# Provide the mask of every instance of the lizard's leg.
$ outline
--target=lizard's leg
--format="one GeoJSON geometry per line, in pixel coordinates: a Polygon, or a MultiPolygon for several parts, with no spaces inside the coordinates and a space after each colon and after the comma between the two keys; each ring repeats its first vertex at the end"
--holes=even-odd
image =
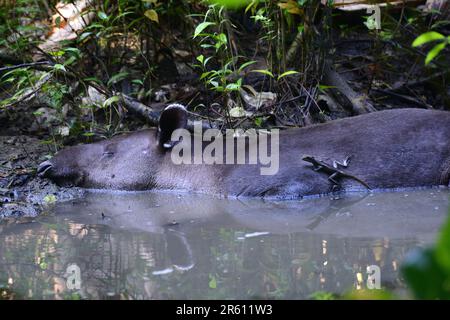
{"type": "Polygon", "coordinates": [[[338,191],[339,187],[339,185],[335,184],[333,184],[332,188],[332,192],[334,192],[338,191]]]}
{"type": "Polygon", "coordinates": [[[320,165],[316,166],[315,166],[313,170],[315,171],[319,171],[324,167],[320,165]]]}
{"type": "Polygon", "coordinates": [[[340,185],[338,181],[334,179],[337,178],[338,174],[338,172],[336,172],[334,173],[327,178],[336,185],[340,185]]]}
{"type": "Polygon", "coordinates": [[[334,160],[333,161],[333,167],[337,169],[338,167],[338,165],[346,168],[346,166],[347,168],[350,162],[350,160],[352,156],[350,155],[351,156],[347,156],[342,162],[334,160]]]}

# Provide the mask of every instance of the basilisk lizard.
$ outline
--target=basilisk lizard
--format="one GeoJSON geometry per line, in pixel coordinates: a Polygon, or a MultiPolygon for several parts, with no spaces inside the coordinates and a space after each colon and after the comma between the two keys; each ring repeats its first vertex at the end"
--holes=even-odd
{"type": "MultiPolygon", "coordinates": [[[[332,166],[324,162],[313,157],[313,156],[306,155],[302,157],[302,160],[313,164],[315,171],[321,171],[330,175],[328,178],[334,185],[340,185],[336,179],[343,178],[347,178],[352,179],[364,185],[367,189],[371,190],[370,186],[365,182],[359,178],[343,171],[338,169],[337,166],[339,163],[335,161],[332,166]]],[[[343,166],[347,167],[349,160],[349,156],[344,160],[344,164],[343,166]]]]}

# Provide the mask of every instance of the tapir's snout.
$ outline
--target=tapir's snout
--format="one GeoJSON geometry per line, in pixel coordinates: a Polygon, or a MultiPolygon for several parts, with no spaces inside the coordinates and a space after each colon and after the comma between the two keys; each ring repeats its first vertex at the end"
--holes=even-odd
{"type": "Polygon", "coordinates": [[[43,177],[48,177],[53,165],[51,161],[48,160],[43,162],[38,166],[37,171],[38,176],[43,177]]]}

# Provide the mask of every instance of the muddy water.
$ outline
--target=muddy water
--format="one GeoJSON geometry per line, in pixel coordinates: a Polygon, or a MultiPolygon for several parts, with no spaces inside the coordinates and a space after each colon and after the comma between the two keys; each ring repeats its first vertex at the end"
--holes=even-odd
{"type": "Polygon", "coordinates": [[[380,268],[381,286],[404,296],[407,291],[398,270],[402,260],[411,249],[431,244],[448,213],[450,192],[442,189],[416,191],[366,194],[338,199],[323,198],[297,201],[266,202],[259,200],[227,200],[195,195],[164,193],[108,193],[94,192],[79,200],[59,203],[37,218],[25,220],[4,220],[0,225],[0,291],[7,297],[31,299],[71,299],[75,298],[102,299],[230,299],[264,298],[309,299],[314,292],[323,291],[341,294],[351,289],[366,287],[367,266],[375,265],[380,268]]]}

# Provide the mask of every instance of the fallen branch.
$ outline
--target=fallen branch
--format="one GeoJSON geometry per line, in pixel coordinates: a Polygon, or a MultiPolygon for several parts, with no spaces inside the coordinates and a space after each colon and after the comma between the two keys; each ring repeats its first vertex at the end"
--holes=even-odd
{"type": "Polygon", "coordinates": [[[158,125],[160,113],[153,110],[149,107],[130,97],[122,93],[117,93],[117,95],[121,97],[122,101],[127,109],[132,111],[136,114],[140,116],[144,119],[150,124],[154,126],[158,125]]]}
{"type": "Polygon", "coordinates": [[[446,76],[445,75],[450,73],[450,69],[440,72],[436,73],[428,77],[427,77],[410,82],[407,81],[403,83],[393,86],[392,91],[397,91],[410,87],[418,86],[442,76],[446,76]]]}
{"type": "Polygon", "coordinates": [[[24,63],[20,64],[11,66],[8,66],[0,68],[0,72],[8,71],[17,69],[22,68],[31,67],[35,67],[39,65],[50,65],[53,63],[49,61],[38,61],[40,62],[24,63]]]}
{"type": "Polygon", "coordinates": [[[4,109],[10,108],[20,103],[28,101],[32,99],[51,78],[53,76],[50,74],[48,74],[45,76],[40,80],[36,83],[36,87],[33,89],[28,90],[21,94],[19,97],[15,98],[15,101],[2,107],[4,109]]]}
{"type": "Polygon", "coordinates": [[[424,102],[419,101],[409,96],[404,95],[393,92],[388,90],[380,89],[372,89],[372,91],[373,91],[388,95],[413,104],[417,105],[417,106],[429,109],[433,109],[434,108],[430,105],[424,102]]]}
{"type": "Polygon", "coordinates": [[[368,102],[368,98],[364,95],[356,92],[351,88],[343,77],[342,77],[332,68],[331,63],[326,63],[324,73],[324,82],[328,85],[332,86],[338,91],[342,94],[342,97],[336,94],[335,97],[336,99],[344,108],[352,110],[353,113],[358,114],[362,114],[375,111],[377,110],[368,102]]]}

